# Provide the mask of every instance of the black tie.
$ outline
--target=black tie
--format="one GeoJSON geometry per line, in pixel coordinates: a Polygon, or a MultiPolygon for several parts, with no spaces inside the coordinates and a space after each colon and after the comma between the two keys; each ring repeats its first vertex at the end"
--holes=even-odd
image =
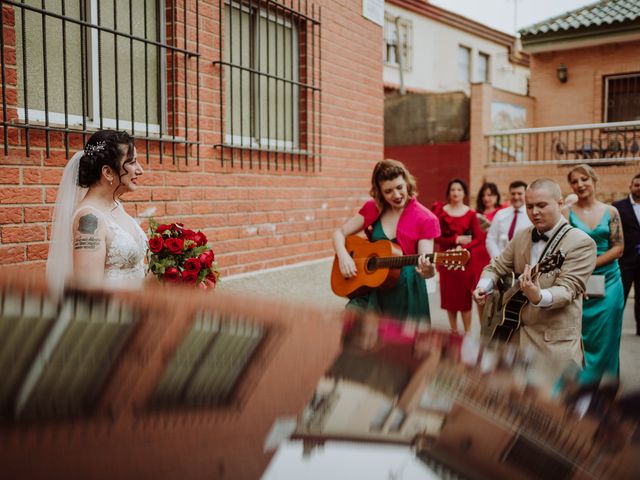
{"type": "Polygon", "coordinates": [[[544,234],[545,233],[540,233],[535,229],[533,229],[531,234],[532,236],[532,242],[537,242],[541,240],[545,242],[549,241],[549,237],[544,234]]]}

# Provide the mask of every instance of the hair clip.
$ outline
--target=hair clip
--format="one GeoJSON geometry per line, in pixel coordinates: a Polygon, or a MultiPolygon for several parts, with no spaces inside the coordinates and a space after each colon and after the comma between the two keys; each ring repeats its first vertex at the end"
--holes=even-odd
{"type": "Polygon", "coordinates": [[[97,152],[99,152],[103,151],[106,147],[106,141],[100,141],[93,144],[86,145],[84,149],[85,155],[90,156],[97,152]]]}

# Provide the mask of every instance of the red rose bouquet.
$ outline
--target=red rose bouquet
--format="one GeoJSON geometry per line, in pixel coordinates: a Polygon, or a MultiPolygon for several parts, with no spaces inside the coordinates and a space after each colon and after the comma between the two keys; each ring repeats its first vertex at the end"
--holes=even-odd
{"type": "Polygon", "coordinates": [[[185,229],[182,223],[160,224],[151,219],[148,233],[149,237],[149,270],[163,282],[194,284],[202,288],[215,287],[220,275],[215,259],[215,255],[208,243],[207,237],[201,232],[185,229]]]}

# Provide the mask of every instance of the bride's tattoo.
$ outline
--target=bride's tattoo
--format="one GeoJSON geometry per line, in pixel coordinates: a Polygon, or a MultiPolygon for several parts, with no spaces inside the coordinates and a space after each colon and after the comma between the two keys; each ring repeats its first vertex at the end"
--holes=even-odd
{"type": "Polygon", "coordinates": [[[90,236],[88,237],[84,237],[76,238],[74,242],[74,249],[78,250],[85,249],[91,250],[99,248],[101,242],[101,238],[90,236]]]}
{"type": "Polygon", "coordinates": [[[78,229],[79,232],[85,234],[93,234],[96,232],[98,225],[98,220],[96,216],[92,214],[86,214],[79,218],[78,229]]]}

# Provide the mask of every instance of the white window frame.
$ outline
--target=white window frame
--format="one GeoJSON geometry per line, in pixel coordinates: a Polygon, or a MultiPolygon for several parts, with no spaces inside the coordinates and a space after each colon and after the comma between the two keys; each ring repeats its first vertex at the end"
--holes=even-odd
{"type": "MultiPolygon", "coordinates": [[[[101,125],[100,118],[99,84],[98,45],[98,32],[95,28],[91,28],[91,53],[90,57],[91,69],[90,73],[91,81],[86,86],[89,91],[91,110],[85,120],[82,115],[68,114],[66,117],[69,128],[86,126],[87,129],[94,129],[105,128],[127,130],[134,132],[148,132],[155,135],[160,135],[160,124],[147,124],[143,122],[133,122],[125,120],[119,120],[103,117],[101,125]]],[[[168,114],[164,106],[166,102],[166,61],[165,56],[161,54],[160,65],[160,114],[163,118],[163,124],[167,126],[168,114]]],[[[29,108],[28,113],[29,122],[40,122],[44,124],[47,120],[47,111],[29,108]]],[[[164,18],[165,6],[165,0],[160,0],[157,18],[162,22],[160,30],[161,37],[160,41],[164,43],[166,36],[166,22],[164,18]]],[[[48,111],[48,119],[50,124],[65,125],[65,113],[48,111]]],[[[90,19],[92,24],[97,26],[98,22],[97,14],[99,0],[90,0],[90,19]]],[[[24,107],[17,107],[18,120],[25,122],[27,118],[24,107]]]]}
{"type": "MultiPolygon", "coordinates": [[[[259,95],[255,95],[254,103],[252,107],[255,117],[253,127],[257,133],[257,137],[251,136],[226,133],[226,122],[225,126],[225,143],[233,147],[249,148],[258,150],[263,149],[285,150],[289,153],[300,151],[294,147],[300,144],[299,120],[300,114],[299,110],[300,88],[299,85],[297,97],[292,98],[293,107],[293,140],[280,140],[273,138],[262,137],[258,127],[262,125],[259,118],[261,111],[259,95]]],[[[280,16],[262,9],[256,6],[259,10],[259,16],[284,27],[293,30],[292,57],[294,77],[292,81],[299,82],[299,32],[295,25],[288,21],[285,16],[280,16]]],[[[248,5],[240,5],[234,0],[225,3],[232,8],[237,8],[252,15],[248,5]]],[[[250,53],[254,54],[260,47],[258,35],[254,35],[254,42],[250,53]]],[[[258,79],[255,88],[260,89],[259,74],[255,74],[258,79]]],[[[230,116],[226,113],[224,121],[230,116]]],[[[227,89],[225,85],[225,95],[227,95],[227,89]]]]}
{"type": "Polygon", "coordinates": [[[456,59],[456,76],[458,77],[458,81],[463,84],[468,85],[472,82],[472,55],[473,51],[472,48],[462,44],[458,44],[456,59]],[[462,49],[468,52],[467,77],[466,81],[460,77],[460,66],[460,53],[462,49]]]}
{"type": "Polygon", "coordinates": [[[477,81],[485,83],[491,83],[491,55],[484,52],[480,51],[478,52],[477,76],[478,77],[477,81]],[[486,63],[485,76],[483,79],[479,70],[480,63],[482,58],[486,58],[486,63]]]}

